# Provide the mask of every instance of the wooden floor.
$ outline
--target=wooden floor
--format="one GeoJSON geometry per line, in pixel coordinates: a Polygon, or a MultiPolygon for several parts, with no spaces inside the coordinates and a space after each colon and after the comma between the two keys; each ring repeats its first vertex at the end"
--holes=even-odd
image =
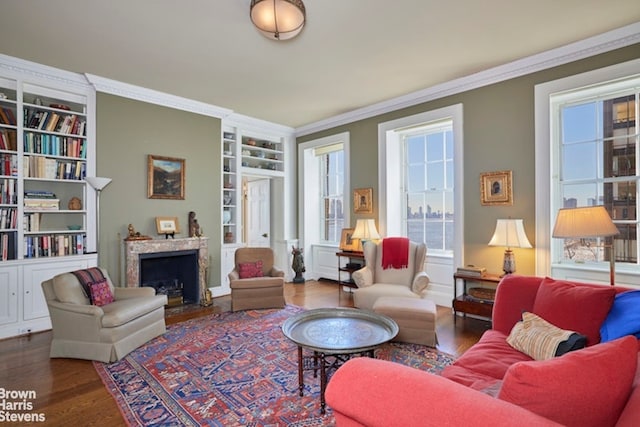
{"type": "MultiPolygon", "coordinates": [[[[7,390],[34,390],[36,395],[31,412],[45,414],[46,425],[107,426],[120,426],[125,425],[115,402],[108,393],[90,361],[67,359],[49,359],[51,332],[47,331],[22,337],[0,340],[0,388],[7,390]]],[[[450,308],[438,307],[437,331],[439,342],[438,349],[454,355],[459,355],[476,342],[482,332],[489,328],[489,322],[470,318],[460,318],[455,322],[450,308]]],[[[321,281],[308,281],[304,284],[285,284],[285,296],[287,303],[308,308],[335,307],[353,307],[353,298],[348,292],[340,291],[336,283],[321,281]]],[[[191,318],[230,310],[230,297],[222,297],[214,300],[214,305],[206,308],[196,307],[171,308],[167,310],[167,324],[177,323],[191,318]]]]}

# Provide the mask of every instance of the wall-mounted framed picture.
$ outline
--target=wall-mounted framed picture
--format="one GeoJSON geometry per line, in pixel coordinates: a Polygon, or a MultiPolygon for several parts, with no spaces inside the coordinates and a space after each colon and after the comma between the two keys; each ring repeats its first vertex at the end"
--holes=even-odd
{"type": "Polygon", "coordinates": [[[485,206],[498,205],[513,205],[512,178],[512,171],[508,170],[506,171],[500,171],[481,173],[480,178],[481,205],[485,206]]]}
{"type": "Polygon", "coordinates": [[[172,235],[180,232],[179,222],[177,217],[156,217],[156,226],[158,234],[170,234],[172,235]]]}
{"type": "Polygon", "coordinates": [[[360,239],[354,239],[352,236],[354,232],[355,228],[342,228],[341,239],[339,249],[346,252],[362,252],[362,249],[360,239]]]}
{"type": "Polygon", "coordinates": [[[185,196],[185,159],[148,155],[148,198],[153,199],[165,199],[184,200],[185,196]]]}
{"type": "Polygon", "coordinates": [[[372,194],[372,188],[360,188],[354,190],[354,198],[353,203],[354,209],[354,213],[373,213],[372,194]]]}

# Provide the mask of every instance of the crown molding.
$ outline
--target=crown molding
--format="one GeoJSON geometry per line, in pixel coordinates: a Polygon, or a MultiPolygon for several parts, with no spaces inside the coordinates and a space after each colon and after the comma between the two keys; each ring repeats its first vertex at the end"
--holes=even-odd
{"type": "Polygon", "coordinates": [[[91,74],[85,73],[84,75],[86,79],[95,89],[98,92],[106,93],[140,101],[203,115],[222,119],[232,113],[232,110],[181,97],[142,87],[109,79],[91,74]]]}
{"type": "Polygon", "coordinates": [[[640,22],[576,42],[467,76],[453,80],[405,95],[358,109],[323,120],[296,128],[295,132],[296,136],[302,136],[383,114],[474,89],[504,81],[572,62],[640,42],[640,22]]]}
{"type": "Polygon", "coordinates": [[[43,84],[61,84],[86,91],[90,87],[83,75],[76,73],[62,70],[41,64],[2,54],[0,54],[0,69],[3,70],[3,74],[10,76],[15,79],[31,82],[39,82],[43,84]]]}
{"type": "Polygon", "coordinates": [[[291,127],[255,118],[237,113],[231,113],[224,118],[224,125],[232,126],[242,128],[242,129],[260,133],[271,133],[293,135],[295,131],[295,129],[291,127]]]}

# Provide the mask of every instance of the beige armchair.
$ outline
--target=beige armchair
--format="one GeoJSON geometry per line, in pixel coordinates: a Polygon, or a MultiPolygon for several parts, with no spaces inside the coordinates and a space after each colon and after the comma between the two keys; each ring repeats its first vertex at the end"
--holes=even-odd
{"type": "Polygon", "coordinates": [[[423,243],[409,242],[408,267],[399,269],[383,269],[382,264],[383,240],[378,243],[367,241],[363,249],[365,260],[365,267],[353,273],[352,277],[358,288],[353,290],[354,306],[358,308],[372,310],[377,299],[382,296],[397,297],[423,298],[426,289],[429,283],[429,278],[424,269],[424,264],[426,253],[426,245],[423,243]]]}
{"type": "Polygon", "coordinates": [[[114,296],[115,301],[103,306],[91,305],[77,277],[72,273],[59,274],[41,284],[51,318],[53,335],[50,353],[51,358],[74,358],[100,361],[105,363],[119,360],[131,351],[155,337],[163,334],[166,330],[164,315],[164,307],[167,303],[167,297],[163,295],[156,295],[154,289],[149,287],[127,288],[114,287],[106,271],[101,269],[114,296]]]}
{"type": "Polygon", "coordinates": [[[230,282],[232,307],[232,311],[265,308],[280,308],[285,306],[284,293],[284,272],[274,266],[274,254],[272,248],[238,248],[235,253],[235,267],[228,275],[230,282]]]}

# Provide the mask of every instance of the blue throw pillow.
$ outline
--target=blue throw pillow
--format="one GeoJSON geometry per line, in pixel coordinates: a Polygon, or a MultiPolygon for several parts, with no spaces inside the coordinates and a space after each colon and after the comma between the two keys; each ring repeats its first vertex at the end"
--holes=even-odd
{"type": "Polygon", "coordinates": [[[626,335],[634,335],[640,339],[640,290],[634,290],[617,294],[615,298],[611,309],[600,330],[601,342],[611,341],[626,335]]]}

